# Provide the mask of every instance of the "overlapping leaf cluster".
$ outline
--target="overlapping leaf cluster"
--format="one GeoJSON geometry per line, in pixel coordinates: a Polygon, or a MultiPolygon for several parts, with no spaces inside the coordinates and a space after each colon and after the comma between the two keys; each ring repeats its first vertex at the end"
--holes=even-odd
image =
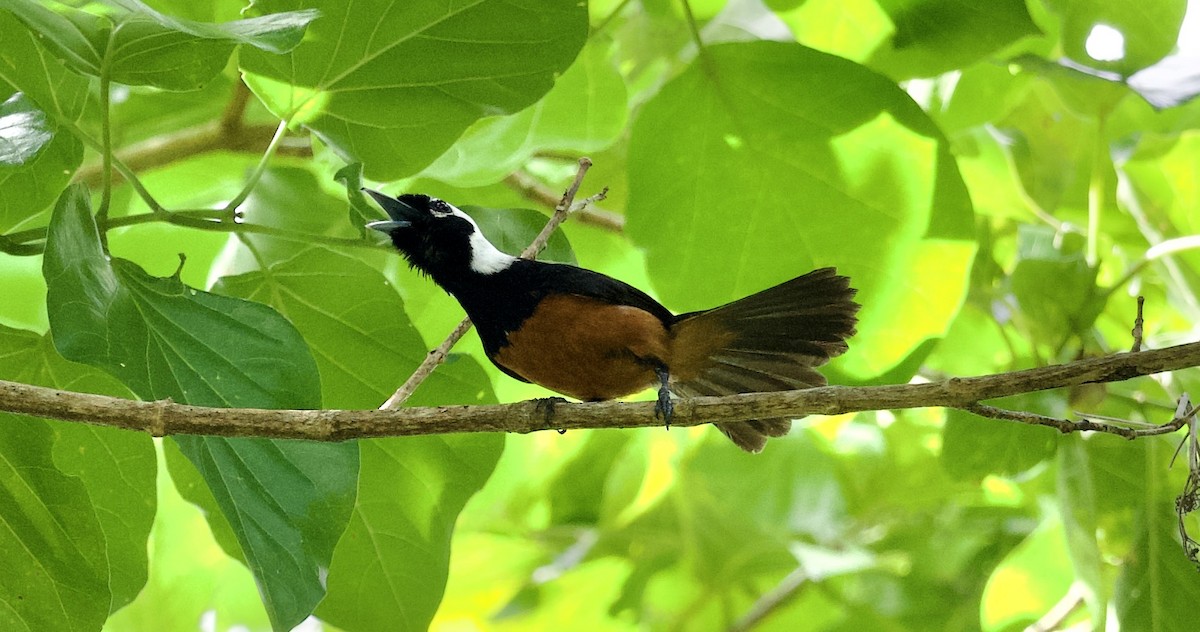
{"type": "MultiPolygon", "coordinates": [[[[108,0],[89,4],[0,0],[0,378],[69,389],[215,406],[372,408],[382,402],[461,315],[453,301],[362,234],[373,209],[357,197],[364,178],[393,190],[425,191],[470,206],[498,245],[518,251],[544,221],[531,207],[563,186],[585,151],[596,162],[583,192],[605,185],[624,232],[573,224],[546,256],[586,264],[647,288],[676,311],[702,309],[828,264],[852,276],[865,309],[850,352],[827,369],[832,382],[864,384],[1005,371],[1128,348],[1135,292],[1146,296],[1145,343],[1156,346],[1193,338],[1200,318],[1199,108],[1181,1],[711,0],[405,2],[108,0]],[[234,112],[213,153],[179,141],[234,112]],[[275,128],[287,130],[267,147],[229,140],[252,126],[275,128]],[[114,173],[103,178],[104,156],[119,149],[114,173]],[[143,140],[167,146],[152,161],[143,140]]],[[[1172,501],[1184,482],[1168,438],[1127,443],[926,410],[813,420],[760,455],[744,455],[707,430],[601,431],[527,437],[447,436],[322,445],[251,438],[178,437],[157,442],[136,433],[4,416],[0,434],[0,629],[290,629],[310,616],[339,629],[580,629],[1021,630],[1070,594],[1080,599],[1067,621],[1100,629],[1114,615],[1123,629],[1189,629],[1200,587],[1181,549],[1172,501]]],[[[1080,411],[1139,421],[1166,422],[1180,393],[1200,389],[1187,371],[1162,379],[1016,398],[1000,405],[1062,417],[1080,411]]],[[[543,394],[495,372],[471,339],[418,392],[412,404],[476,403],[543,394]]]]}

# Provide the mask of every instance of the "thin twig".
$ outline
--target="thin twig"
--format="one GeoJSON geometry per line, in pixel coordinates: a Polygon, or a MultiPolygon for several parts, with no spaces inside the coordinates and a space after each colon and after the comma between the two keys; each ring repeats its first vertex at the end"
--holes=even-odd
{"type": "Polygon", "coordinates": [[[221,116],[219,126],[229,134],[240,132],[244,127],[244,116],[250,100],[251,92],[246,84],[239,77],[235,84],[233,93],[221,116]]]}
{"type": "Polygon", "coordinates": [[[1107,433],[1131,439],[1172,433],[1182,428],[1195,413],[1196,409],[1190,409],[1181,416],[1177,416],[1167,423],[1143,428],[1132,428],[1085,419],[1074,421],[1046,416],[1022,411],[1013,411],[977,403],[971,403],[957,407],[983,417],[1000,420],[1013,421],[1029,425],[1038,425],[1056,428],[1063,433],[1090,431],[1107,433]]]}
{"type": "Polygon", "coordinates": [[[1069,588],[1066,594],[1040,618],[1034,623],[1025,628],[1025,632],[1050,632],[1057,629],[1084,601],[1084,591],[1078,583],[1073,583],[1069,588]]]}
{"type": "Polygon", "coordinates": [[[810,577],[803,567],[798,567],[790,573],[776,586],[757,600],[746,613],[729,628],[729,632],[747,632],[752,629],[774,612],[791,602],[799,595],[802,588],[809,584],[810,577]]]}
{"type": "MultiPolygon", "coordinates": [[[[139,401],[79,393],[0,381],[0,411],[33,416],[98,424],[167,435],[182,434],[261,437],[337,441],[359,438],[477,432],[529,432],[560,429],[662,427],[654,415],[655,402],[556,403],[553,417],[548,419],[540,400],[500,405],[399,408],[395,410],[276,410],[215,408],[139,401]]],[[[1200,341],[1166,348],[1113,355],[1021,371],[927,383],[860,387],[830,386],[802,390],[682,399],[676,403],[671,425],[683,427],[716,422],[735,422],[757,419],[929,407],[967,408],[978,401],[1089,383],[1122,381],[1140,376],[1200,366],[1200,341]]],[[[1064,432],[1091,430],[1126,436],[1130,430],[1106,425],[1069,424],[1058,428],[1064,432]]],[[[1174,420],[1154,432],[1138,431],[1137,437],[1170,432],[1179,427],[1174,420]]]]}
{"type": "MultiPolygon", "coordinates": [[[[432,350],[404,383],[380,406],[380,410],[387,410],[400,407],[444,360],[452,348],[472,326],[470,318],[464,318],[438,347],[432,350]]],[[[520,254],[521,258],[529,259],[535,257],[545,246],[552,234],[569,215],[576,195],[584,177],[592,163],[590,159],[582,156],[578,162],[578,168],[574,179],[555,207],[555,211],[541,231],[524,251],[520,254]]]]}
{"type": "Polygon", "coordinates": [[[1133,343],[1131,348],[1131,352],[1136,352],[1140,351],[1143,343],[1143,320],[1144,296],[1139,295],[1137,298],[1137,304],[1136,317],[1131,332],[1133,339],[1133,343]]]}
{"type": "MultiPolygon", "coordinates": [[[[561,198],[552,190],[534,177],[522,171],[517,171],[506,177],[504,183],[532,201],[554,209],[561,198]]],[[[623,232],[625,225],[625,217],[619,214],[592,206],[587,206],[573,212],[573,221],[597,227],[617,233],[623,232]]]]}

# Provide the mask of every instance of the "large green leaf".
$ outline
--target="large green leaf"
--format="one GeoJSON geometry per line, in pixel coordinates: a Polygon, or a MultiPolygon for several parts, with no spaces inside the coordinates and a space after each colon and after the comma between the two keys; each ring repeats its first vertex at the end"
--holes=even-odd
{"type": "Polygon", "coordinates": [[[1075,435],[1062,440],[1058,453],[1057,486],[1059,508],[1066,534],[1068,549],[1078,582],[1085,590],[1085,597],[1094,620],[1103,620],[1107,608],[1107,591],[1103,575],[1103,559],[1097,540],[1097,532],[1100,526],[1096,500],[1099,493],[1088,462],[1089,456],[1082,437],[1075,435]]]}
{"type": "Polygon", "coordinates": [[[590,43],[571,67],[557,80],[553,89],[534,105],[510,116],[484,119],[474,123],[458,141],[421,174],[459,186],[475,186],[499,181],[525,164],[538,151],[592,152],[603,149],[614,141],[623,129],[627,114],[625,84],[610,58],[608,47],[590,43]]]}
{"type": "Polygon", "coordinates": [[[1124,464],[1126,478],[1141,477],[1145,485],[1138,490],[1138,518],[1135,523],[1133,545],[1113,589],[1113,601],[1122,631],[1186,630],[1194,626],[1193,606],[1200,598],[1200,582],[1196,582],[1197,570],[1185,556],[1179,540],[1178,525],[1171,497],[1176,490],[1167,488],[1166,464],[1175,445],[1164,438],[1151,438],[1130,451],[1145,455],[1145,461],[1124,464]],[[1134,469],[1140,465],[1145,469],[1134,469]]]}
{"type": "MultiPolygon", "coordinates": [[[[321,617],[349,630],[426,630],[444,590],[449,559],[449,542],[456,518],[466,500],[487,481],[503,444],[503,436],[465,435],[360,441],[362,464],[357,503],[347,531],[339,543],[329,573],[328,594],[320,609],[321,617]]],[[[377,271],[351,257],[312,247],[266,270],[221,279],[217,290],[270,303],[297,325],[312,345],[321,371],[325,403],[341,408],[372,408],[387,398],[425,356],[427,347],[405,316],[403,303],[377,271]]],[[[472,359],[458,356],[437,371],[420,389],[413,404],[473,404],[495,402],[486,375],[472,359]]]]}
{"type": "Polygon", "coordinates": [[[1018,628],[1035,622],[1058,602],[1070,587],[1074,578],[1066,551],[1063,523],[1054,514],[1040,522],[1037,528],[996,567],[988,581],[980,608],[980,618],[984,632],[999,632],[1018,628]]]}
{"type": "Polygon", "coordinates": [[[133,85],[148,85],[170,90],[192,90],[203,86],[223,69],[236,45],[245,44],[272,53],[287,52],[299,42],[308,23],[318,16],[312,11],[281,13],[220,24],[214,24],[174,18],[158,12],[138,0],[107,0],[115,8],[102,15],[62,6],[52,9],[32,0],[0,0],[0,9],[8,10],[42,38],[45,43],[76,72],[98,76],[106,73],[112,81],[133,85]]]}
{"type": "Polygon", "coordinates": [[[879,5],[887,14],[895,28],[894,34],[887,46],[877,49],[868,64],[892,76],[902,78],[935,76],[944,72],[966,66],[1022,37],[1041,34],[1028,12],[1025,0],[992,0],[984,3],[971,0],[879,0],[879,5]]]}
{"type": "Polygon", "coordinates": [[[249,85],[278,117],[297,118],[349,161],[361,161],[372,179],[392,179],[416,172],[440,156],[471,123],[484,116],[513,113],[532,104],[551,88],[556,75],[566,69],[582,47],[587,33],[587,5],[553,0],[477,0],[461,4],[395,3],[378,0],[348,3],[331,0],[271,0],[252,5],[255,11],[276,11],[304,6],[318,7],[322,14],[303,43],[286,56],[273,56],[247,50],[239,57],[249,85]]]}
{"type": "MultiPolygon", "coordinates": [[[[105,257],[89,211],[85,187],[75,185],[64,193],[52,219],[44,267],[49,289],[49,313],[56,346],[66,357],[99,366],[115,375],[141,397],[216,406],[281,407],[316,407],[320,403],[318,374],[310,352],[295,328],[267,305],[195,291],[173,278],[151,278],[132,262],[105,257]]],[[[205,479],[223,513],[233,527],[250,568],[255,574],[274,626],[287,629],[305,618],[324,594],[323,574],[353,502],[358,453],[354,445],[180,436],[177,442],[205,479]]]]}
{"type": "Polygon", "coordinates": [[[0,104],[0,233],[21,225],[26,220],[52,204],[82,159],[82,146],[76,138],[64,132],[26,97],[19,92],[0,104]]]}
{"type": "Polygon", "coordinates": [[[76,122],[82,112],[87,98],[88,80],[74,73],[42,45],[37,32],[29,29],[7,11],[0,11],[0,78],[31,99],[45,112],[60,121],[76,122]]]}
{"type": "MultiPolygon", "coordinates": [[[[1049,428],[985,419],[964,411],[951,409],[946,411],[941,463],[951,475],[959,478],[980,479],[989,474],[1019,475],[1054,455],[1057,445],[1058,433],[1049,428]]],[[[1043,398],[1029,396],[1007,400],[1005,407],[1023,410],[1036,410],[1043,398]]]]}
{"type": "Polygon", "coordinates": [[[0,420],[5,429],[0,435],[0,512],[4,526],[0,531],[0,546],[7,569],[0,580],[0,625],[9,630],[96,630],[108,615],[111,597],[108,584],[105,540],[98,517],[82,481],[57,470],[51,456],[54,440],[53,431],[46,422],[16,418],[2,413],[0,420]]]}
{"type": "MultiPolygon", "coordinates": [[[[2,562],[5,568],[23,570],[0,578],[0,619],[5,629],[94,629],[108,614],[130,602],[146,582],[146,543],[155,511],[155,458],[151,439],[144,434],[74,423],[30,420],[5,415],[0,430],[4,493],[0,493],[0,522],[10,527],[0,531],[2,562]]],[[[129,392],[106,373],[64,360],[56,353],[49,338],[32,333],[0,327],[0,378],[82,392],[124,395],[129,392]]]]}
{"type": "Polygon", "coordinates": [[[1089,0],[1085,2],[1070,0],[1047,0],[1048,8],[1058,14],[1062,21],[1062,44],[1065,54],[1079,64],[1116,72],[1127,76],[1156,62],[1175,48],[1188,4],[1187,0],[1148,0],[1141,2],[1129,2],[1122,0],[1089,0]],[[1097,28],[1106,28],[1119,34],[1121,42],[1120,48],[1100,49],[1105,53],[1098,59],[1089,54],[1089,39],[1097,28]]]}
{"type": "Polygon", "coordinates": [[[794,44],[759,42],[713,46],[646,105],[634,126],[630,147],[628,232],[648,253],[648,266],[657,289],[669,306],[681,311],[707,308],[760,290],[819,266],[835,265],[851,277],[863,307],[859,331],[842,366],[865,378],[897,364],[926,338],[942,335],[962,301],[974,248],[971,205],[945,140],[918,107],[890,81],[856,64],[794,44]],[[905,314],[904,327],[894,327],[894,315],[905,314]],[[784,74],[799,78],[780,82],[784,74]]]}

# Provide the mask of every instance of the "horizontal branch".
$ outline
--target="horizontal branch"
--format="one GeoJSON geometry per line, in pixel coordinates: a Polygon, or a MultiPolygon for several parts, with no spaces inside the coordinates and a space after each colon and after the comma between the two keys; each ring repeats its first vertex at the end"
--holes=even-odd
{"type": "MultiPolygon", "coordinates": [[[[500,405],[427,407],[384,410],[277,410],[206,408],[164,401],[146,402],[79,393],[0,381],[0,411],[126,428],[156,435],[189,434],[263,437],[337,441],[359,438],[473,432],[529,432],[551,429],[657,426],[653,402],[556,403],[549,415],[545,399],[500,405]]],[[[1112,382],[1200,365],[1200,341],[1163,349],[1086,359],[1072,363],[971,378],[955,378],[933,383],[859,387],[831,386],[802,390],[684,399],[676,403],[672,426],[692,426],[707,423],[824,414],[828,415],[873,410],[936,407],[967,408],[983,400],[1088,383],[1112,382]]]]}

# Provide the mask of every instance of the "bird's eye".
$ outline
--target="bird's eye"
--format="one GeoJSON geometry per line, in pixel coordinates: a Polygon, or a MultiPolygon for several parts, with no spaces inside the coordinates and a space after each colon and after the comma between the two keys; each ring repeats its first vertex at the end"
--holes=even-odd
{"type": "Polygon", "coordinates": [[[445,202],[438,199],[431,199],[429,206],[430,211],[437,217],[444,217],[452,215],[452,208],[445,202]]]}

